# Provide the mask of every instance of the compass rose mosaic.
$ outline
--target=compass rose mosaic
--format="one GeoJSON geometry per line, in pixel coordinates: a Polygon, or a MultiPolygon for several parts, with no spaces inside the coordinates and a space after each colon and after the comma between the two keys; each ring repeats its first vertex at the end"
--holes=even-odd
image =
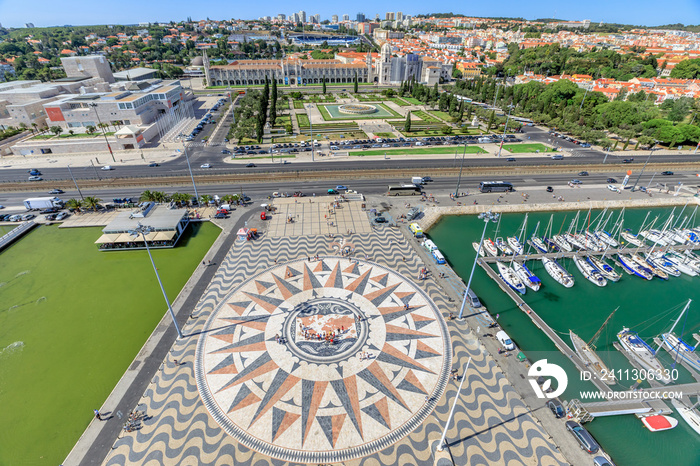
{"type": "Polygon", "coordinates": [[[210,413],[226,432],[247,447],[281,460],[314,463],[343,461],[367,455],[391,445],[415,429],[426,419],[445,390],[451,363],[449,335],[444,321],[435,305],[421,289],[398,273],[373,263],[332,257],[316,261],[298,261],[274,267],[248,280],[227,295],[208,319],[197,346],[195,373],[199,392],[210,413]]]}

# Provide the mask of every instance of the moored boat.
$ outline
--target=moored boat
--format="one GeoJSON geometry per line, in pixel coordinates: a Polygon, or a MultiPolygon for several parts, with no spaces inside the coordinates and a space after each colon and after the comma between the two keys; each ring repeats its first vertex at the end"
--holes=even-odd
{"type": "Polygon", "coordinates": [[[604,230],[599,230],[595,232],[595,233],[599,240],[608,245],[611,247],[615,248],[619,247],[619,244],[617,240],[615,240],[611,234],[604,230]]]}
{"type": "Polygon", "coordinates": [[[654,275],[662,279],[667,280],[669,276],[664,271],[654,266],[648,262],[643,259],[642,257],[635,253],[635,254],[630,255],[630,258],[638,265],[645,268],[654,275]]]}
{"type": "Polygon", "coordinates": [[[635,235],[628,229],[620,232],[620,236],[627,242],[636,246],[641,247],[645,246],[645,244],[643,240],[636,235],[635,235]]]}
{"type": "Polygon", "coordinates": [[[661,270],[668,275],[676,277],[680,276],[681,272],[675,265],[675,263],[666,258],[661,253],[655,254],[656,253],[651,253],[646,255],[646,262],[657,269],[661,270]]]}
{"type": "Polygon", "coordinates": [[[548,251],[547,245],[546,245],[542,239],[533,236],[528,240],[528,244],[529,244],[536,250],[541,253],[547,253],[548,251]]]}
{"type": "Polygon", "coordinates": [[[474,242],[473,241],[472,245],[475,250],[478,254],[479,256],[483,257],[485,256],[485,252],[483,247],[480,247],[478,243],[474,242]]]}
{"type": "Polygon", "coordinates": [[[578,269],[585,278],[596,285],[602,287],[607,285],[607,281],[600,273],[591,263],[587,261],[582,257],[577,254],[573,255],[573,261],[578,269]]]}
{"type": "Polygon", "coordinates": [[[656,357],[656,352],[642,339],[634,332],[627,328],[623,328],[617,335],[618,340],[625,351],[640,365],[650,373],[648,375],[654,377],[654,379],[664,384],[671,382],[670,372],[663,367],[656,357]]]}
{"type": "Polygon", "coordinates": [[[518,238],[519,237],[507,237],[506,240],[508,244],[515,254],[519,255],[523,253],[523,246],[520,242],[518,238]]]}
{"type": "Polygon", "coordinates": [[[500,276],[504,281],[507,284],[514,290],[521,294],[526,294],[526,287],[517,275],[514,270],[505,264],[499,261],[497,264],[498,271],[500,276]]]}
{"type": "Polygon", "coordinates": [[[695,406],[690,406],[685,403],[683,399],[671,398],[671,402],[673,406],[684,421],[700,436],[700,412],[693,407],[695,406]]]}
{"type": "Polygon", "coordinates": [[[653,432],[663,431],[672,429],[678,425],[678,420],[672,417],[658,414],[643,416],[641,419],[642,422],[647,429],[653,432]]]}
{"type": "Polygon", "coordinates": [[[532,273],[524,263],[520,263],[516,261],[512,261],[512,267],[515,272],[522,281],[526,286],[534,291],[538,291],[541,286],[541,282],[537,276],[532,273]]]}
{"type": "Polygon", "coordinates": [[[498,250],[495,245],[493,241],[489,238],[488,238],[483,241],[483,242],[482,246],[487,254],[488,254],[493,257],[497,257],[499,254],[498,255],[498,250]]]}
{"type": "Polygon", "coordinates": [[[498,237],[494,242],[496,246],[503,254],[508,255],[512,255],[513,251],[510,247],[507,242],[502,239],[504,238],[498,237]]]}
{"type": "Polygon", "coordinates": [[[688,300],[688,302],[674,323],[669,331],[661,335],[662,343],[664,347],[671,355],[680,357],[685,363],[696,371],[700,371],[700,357],[694,352],[696,348],[687,343],[673,333],[674,330],[681,318],[688,309],[692,300],[688,300]]]}
{"type": "Polygon", "coordinates": [[[550,276],[562,285],[570,289],[574,284],[574,279],[572,275],[558,263],[555,259],[551,259],[547,257],[542,257],[541,259],[546,270],[550,276]]]}
{"type": "Polygon", "coordinates": [[[596,377],[608,385],[615,385],[616,381],[613,372],[609,370],[602,360],[588,344],[572,331],[570,329],[570,336],[572,343],[574,349],[581,359],[586,363],[586,367],[595,373],[596,377]]]}
{"type": "Polygon", "coordinates": [[[647,280],[651,280],[654,275],[649,268],[642,266],[638,265],[629,255],[621,254],[616,255],[620,264],[630,273],[647,280]]]}
{"type": "Polygon", "coordinates": [[[611,281],[616,282],[621,278],[621,274],[616,271],[614,267],[610,265],[602,258],[594,256],[588,256],[587,259],[606,279],[611,281]]]}

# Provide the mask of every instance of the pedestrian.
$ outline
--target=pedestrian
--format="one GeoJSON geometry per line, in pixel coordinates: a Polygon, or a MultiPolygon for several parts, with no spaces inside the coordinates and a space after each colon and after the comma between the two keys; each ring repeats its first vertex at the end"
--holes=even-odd
{"type": "Polygon", "coordinates": [[[203,265],[205,265],[205,261],[203,259],[202,264],[203,265]]]}
{"type": "Polygon", "coordinates": [[[208,260],[208,265],[211,265],[211,260],[208,260]]]}
{"type": "Polygon", "coordinates": [[[103,420],[101,416],[100,411],[98,409],[94,409],[95,418],[98,420],[102,421],[103,420]]]}

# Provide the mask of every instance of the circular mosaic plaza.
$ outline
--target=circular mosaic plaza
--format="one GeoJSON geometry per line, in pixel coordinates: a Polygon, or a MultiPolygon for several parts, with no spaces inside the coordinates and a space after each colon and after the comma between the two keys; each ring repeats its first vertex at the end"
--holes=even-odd
{"type": "Polygon", "coordinates": [[[421,289],[400,274],[373,263],[332,257],[319,260],[289,262],[264,271],[228,293],[208,319],[197,346],[195,373],[199,392],[210,413],[223,428],[240,443],[261,453],[286,461],[313,463],[337,462],[368,455],[389,446],[415,429],[426,419],[445,390],[451,363],[449,335],[444,321],[435,305],[421,289]]]}
{"type": "Polygon", "coordinates": [[[361,115],[365,114],[369,114],[376,113],[377,109],[375,106],[367,104],[346,104],[338,106],[338,110],[340,113],[361,115]]]}

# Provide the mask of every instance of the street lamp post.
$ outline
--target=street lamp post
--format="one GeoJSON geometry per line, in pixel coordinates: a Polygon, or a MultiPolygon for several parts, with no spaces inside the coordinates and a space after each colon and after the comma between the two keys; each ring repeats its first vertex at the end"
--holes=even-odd
{"type": "Polygon", "coordinates": [[[494,214],[490,211],[480,214],[480,218],[484,220],[484,227],[481,238],[479,244],[479,249],[477,250],[475,258],[464,295],[460,310],[458,317],[460,319],[462,318],[466,302],[473,277],[478,259],[479,255],[479,252],[482,248],[486,230],[488,225],[490,221],[495,221],[499,218],[500,214],[494,214]]]}
{"type": "Polygon", "coordinates": [[[455,193],[455,199],[458,198],[459,187],[460,187],[461,182],[461,178],[464,161],[466,153],[466,142],[464,146],[463,156],[461,162],[459,175],[455,193]]]}
{"type": "Polygon", "coordinates": [[[199,197],[197,191],[196,184],[193,175],[190,162],[189,159],[186,145],[184,139],[182,139],[182,142],[185,156],[192,182],[195,196],[195,198],[199,203],[199,197]]]}
{"type": "Polygon", "coordinates": [[[108,149],[113,160],[113,162],[116,162],[112,149],[107,137],[106,133],[102,127],[102,125],[97,108],[97,104],[94,102],[87,104],[94,109],[97,117],[98,123],[99,125],[105,140],[108,149]]]}
{"type": "Polygon", "coordinates": [[[584,95],[582,99],[582,101],[580,105],[580,109],[582,109],[583,104],[585,101],[586,96],[588,91],[588,87],[586,87],[585,90],[584,95]]]}
{"type": "Polygon", "coordinates": [[[450,414],[446,423],[444,432],[439,444],[437,448],[438,451],[443,451],[444,447],[446,446],[445,443],[446,434],[450,424],[456,407],[457,401],[459,398],[463,384],[467,377],[466,374],[470,364],[472,358],[470,356],[465,366],[464,371],[462,375],[462,380],[456,394],[450,414]]]}
{"type": "Polygon", "coordinates": [[[651,147],[649,156],[648,157],[638,177],[635,182],[634,186],[632,187],[631,192],[634,192],[636,189],[636,187],[641,178],[648,163],[655,149],[656,144],[658,144],[658,141],[655,141],[653,146],[651,147]]]}
{"type": "Polygon", "coordinates": [[[67,165],[71,177],[74,182],[74,184],[81,198],[81,200],[84,200],[84,198],[80,189],[77,184],[77,182],[72,173],[72,171],[69,163],[68,166],[67,165]]]}
{"type": "Polygon", "coordinates": [[[498,157],[500,157],[505,138],[507,132],[507,128],[510,116],[513,107],[512,103],[510,106],[509,104],[509,111],[507,117],[507,119],[505,125],[503,137],[500,146],[499,145],[498,157]]]}
{"type": "Polygon", "coordinates": [[[132,237],[137,238],[140,234],[143,238],[147,252],[155,273],[156,277],[165,300],[179,339],[183,337],[181,330],[176,320],[175,314],[162,283],[160,276],[154,262],[145,236],[153,230],[150,226],[145,226],[138,223],[137,227],[128,232],[132,237]]]}

